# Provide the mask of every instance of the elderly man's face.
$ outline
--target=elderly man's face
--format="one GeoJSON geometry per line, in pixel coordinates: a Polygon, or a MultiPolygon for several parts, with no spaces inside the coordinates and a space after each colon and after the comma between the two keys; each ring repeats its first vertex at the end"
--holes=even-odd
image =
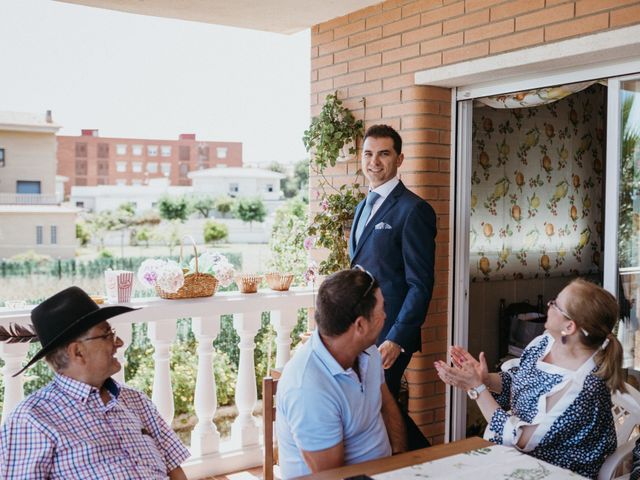
{"type": "Polygon", "coordinates": [[[102,383],[121,369],[121,364],[115,357],[116,352],[123,344],[122,340],[114,334],[109,323],[105,321],[91,328],[79,341],[85,344],[86,357],[87,361],[85,367],[87,372],[98,384],[102,383]]]}

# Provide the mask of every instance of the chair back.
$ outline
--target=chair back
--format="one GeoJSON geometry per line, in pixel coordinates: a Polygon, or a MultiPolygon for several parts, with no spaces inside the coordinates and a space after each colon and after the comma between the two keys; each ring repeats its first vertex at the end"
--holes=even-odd
{"type": "Polygon", "coordinates": [[[612,412],[616,429],[617,445],[620,446],[626,443],[630,439],[636,425],[640,425],[640,392],[630,385],[625,383],[627,393],[615,392],[612,396],[612,401],[613,405],[612,412]]]}
{"type": "Polygon", "coordinates": [[[263,427],[264,437],[263,441],[264,449],[263,476],[264,480],[274,480],[274,466],[277,462],[277,449],[274,445],[274,432],[273,427],[276,417],[276,408],[274,399],[277,389],[278,380],[271,377],[263,377],[263,427]]]}

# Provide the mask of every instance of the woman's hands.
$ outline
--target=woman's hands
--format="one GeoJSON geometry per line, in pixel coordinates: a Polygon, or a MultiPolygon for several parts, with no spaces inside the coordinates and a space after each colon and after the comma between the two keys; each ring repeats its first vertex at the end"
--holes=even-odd
{"type": "Polygon", "coordinates": [[[469,390],[487,382],[489,374],[484,352],[480,353],[478,361],[463,348],[458,346],[452,346],[449,351],[453,365],[451,366],[442,361],[433,362],[438,374],[442,381],[448,384],[465,390],[469,390]]]}

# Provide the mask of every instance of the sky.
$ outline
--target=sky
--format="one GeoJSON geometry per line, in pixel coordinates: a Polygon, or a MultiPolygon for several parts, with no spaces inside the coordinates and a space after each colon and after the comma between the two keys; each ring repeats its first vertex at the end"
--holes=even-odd
{"type": "Polygon", "coordinates": [[[54,122],[62,125],[60,135],[79,135],[82,128],[98,129],[101,137],[176,139],[180,133],[196,133],[197,139],[213,141],[242,141],[244,163],[292,163],[307,157],[301,138],[309,123],[310,37],[308,29],[292,36],[186,21],[130,14],[46,0],[0,0],[0,110],[38,113],[52,110],[54,122]]]}

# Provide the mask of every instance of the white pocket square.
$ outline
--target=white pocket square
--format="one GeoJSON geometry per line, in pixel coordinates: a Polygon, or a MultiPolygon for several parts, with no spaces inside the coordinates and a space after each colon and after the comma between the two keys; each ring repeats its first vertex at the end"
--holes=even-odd
{"type": "Polygon", "coordinates": [[[376,230],[380,230],[382,229],[386,230],[388,229],[392,229],[392,227],[388,224],[384,222],[381,222],[377,224],[376,223],[375,228],[376,230]]]}

